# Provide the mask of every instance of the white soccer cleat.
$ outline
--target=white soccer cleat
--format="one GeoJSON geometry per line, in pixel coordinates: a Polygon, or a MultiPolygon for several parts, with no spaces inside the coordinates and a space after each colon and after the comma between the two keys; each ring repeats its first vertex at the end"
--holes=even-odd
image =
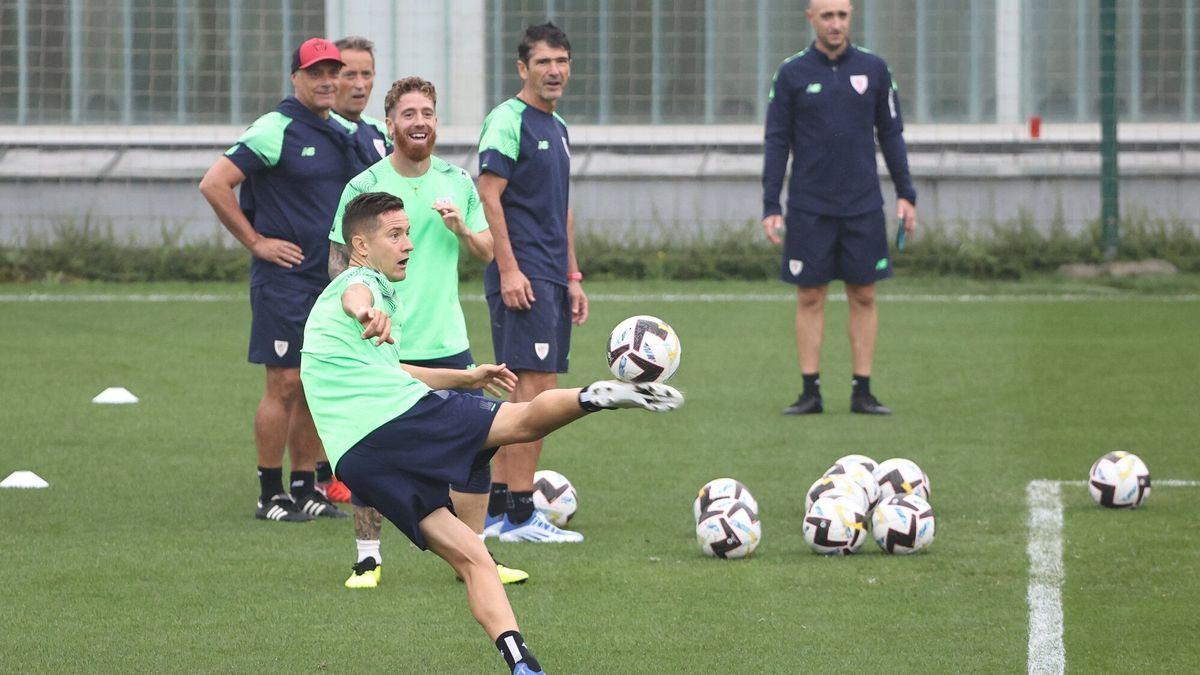
{"type": "Polygon", "coordinates": [[[505,516],[502,530],[498,536],[500,541],[505,542],[573,543],[583,542],[584,536],[580,533],[559,528],[550,523],[541,512],[534,510],[530,518],[522,523],[513,523],[505,516]]]}
{"type": "Polygon", "coordinates": [[[641,408],[655,412],[665,412],[679,408],[684,402],[683,394],[673,387],[660,383],[632,383],[614,380],[594,382],[585,389],[589,402],[599,408],[606,409],[629,408],[641,408]]]}

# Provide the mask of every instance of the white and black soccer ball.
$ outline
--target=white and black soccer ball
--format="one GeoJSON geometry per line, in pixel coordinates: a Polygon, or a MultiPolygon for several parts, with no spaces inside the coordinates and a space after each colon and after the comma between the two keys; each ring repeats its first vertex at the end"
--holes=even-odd
{"type": "Polygon", "coordinates": [[[875,460],[867,456],[859,454],[851,454],[842,457],[835,461],[833,466],[847,465],[853,463],[861,464],[867,468],[867,470],[873,472],[878,464],[875,460]]]}
{"type": "Polygon", "coordinates": [[[864,490],[867,500],[866,510],[868,514],[874,509],[880,500],[881,496],[880,488],[875,479],[872,471],[867,464],[854,461],[847,461],[843,458],[836,463],[825,472],[824,477],[836,475],[843,476],[851,480],[864,490]]]}
{"type": "Polygon", "coordinates": [[[935,518],[931,505],[922,497],[914,493],[893,495],[885,500],[876,508],[872,517],[872,531],[875,541],[887,554],[910,554],[924,549],[933,541],[935,532],[935,518]]]}
{"type": "Polygon", "coordinates": [[[1115,451],[1106,454],[1093,464],[1089,473],[1088,482],[1089,492],[1096,503],[1109,508],[1136,508],[1142,505],[1150,495],[1151,489],[1150,473],[1146,465],[1137,455],[1123,451],[1115,451]]]}
{"type": "Polygon", "coordinates": [[[554,525],[561,528],[566,527],[577,511],[578,505],[578,495],[576,489],[568,479],[560,473],[550,470],[538,470],[534,475],[534,486],[533,495],[534,507],[539,511],[554,525]]]}
{"type": "Polygon", "coordinates": [[[710,503],[702,514],[696,526],[696,538],[702,552],[708,556],[722,558],[743,558],[753,553],[761,540],[762,532],[757,512],[753,510],[744,502],[729,497],[710,503]]]}
{"type": "Polygon", "coordinates": [[[869,499],[866,491],[849,477],[839,474],[820,477],[815,481],[806,493],[805,512],[810,511],[813,505],[819,498],[831,494],[839,494],[850,498],[860,505],[861,509],[865,512],[869,510],[870,506],[869,499]]]}
{"type": "Polygon", "coordinates": [[[927,500],[931,497],[931,488],[929,478],[921,468],[913,461],[901,458],[892,458],[881,463],[874,469],[874,476],[880,488],[880,501],[884,500],[896,494],[916,494],[927,500]]]}
{"type": "Polygon", "coordinates": [[[672,327],[660,319],[646,315],[638,315],[626,319],[617,325],[612,332],[607,345],[606,356],[611,371],[618,379],[629,382],[664,382],[674,374],[680,362],[681,346],[678,336],[672,327]]]}
{"type": "Polygon", "coordinates": [[[856,553],[868,536],[866,513],[854,499],[834,493],[817,499],[805,516],[803,526],[803,534],[806,541],[815,552],[826,555],[840,554],[845,555],[856,553]]]}
{"type": "Polygon", "coordinates": [[[756,514],[760,513],[757,501],[744,484],[732,478],[718,478],[708,482],[699,490],[698,495],[693,504],[693,513],[695,522],[700,522],[701,514],[707,510],[712,503],[721,499],[731,498],[743,501],[756,514]]]}

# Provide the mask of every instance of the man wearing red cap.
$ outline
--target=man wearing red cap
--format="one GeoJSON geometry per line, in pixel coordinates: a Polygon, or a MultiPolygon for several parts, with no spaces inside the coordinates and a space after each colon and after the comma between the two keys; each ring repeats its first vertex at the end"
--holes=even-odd
{"type": "Polygon", "coordinates": [[[254,419],[261,492],[255,516],[260,519],[290,522],[308,521],[318,517],[346,517],[315,488],[314,466],[323,453],[298,377],[304,325],[314,301],[327,284],[328,229],[345,183],[375,161],[346,129],[329,118],[337,93],[338,73],[344,64],[336,46],[326,39],[308,39],[293,53],[291,80],[294,92],[273,111],[257,119],[227,152],[212,165],[198,186],[221,222],[252,254],[250,290],[252,319],[248,361],[266,366],[265,390],[254,419]],[[282,487],[282,462],[285,446],[291,459],[290,494],[282,487]]]}

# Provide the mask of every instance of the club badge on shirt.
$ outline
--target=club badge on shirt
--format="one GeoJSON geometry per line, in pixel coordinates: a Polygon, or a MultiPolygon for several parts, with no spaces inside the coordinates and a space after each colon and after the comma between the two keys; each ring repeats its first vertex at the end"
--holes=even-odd
{"type": "Polygon", "coordinates": [[[865,75],[854,75],[850,76],[850,83],[856,92],[861,95],[865,93],[868,87],[868,76],[864,74],[865,75]]]}

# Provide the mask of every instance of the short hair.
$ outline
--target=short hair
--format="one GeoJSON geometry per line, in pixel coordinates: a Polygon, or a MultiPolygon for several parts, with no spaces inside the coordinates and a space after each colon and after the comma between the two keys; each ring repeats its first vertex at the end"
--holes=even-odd
{"type": "Polygon", "coordinates": [[[407,93],[418,92],[430,98],[436,109],[437,99],[436,88],[432,83],[418,76],[411,76],[394,81],[385,97],[384,104],[385,116],[389,118],[400,98],[407,93]]]}
{"type": "Polygon", "coordinates": [[[379,216],[387,213],[404,210],[404,204],[401,198],[392,194],[383,192],[367,192],[354,197],[346,206],[342,221],[342,233],[345,244],[349,246],[353,236],[358,235],[366,236],[379,228],[379,216]]]}
{"type": "Polygon", "coordinates": [[[374,52],[374,43],[370,40],[362,36],[353,35],[341,38],[334,43],[340,53],[349,50],[355,50],[369,52],[373,61],[375,57],[374,52]]]}
{"type": "Polygon", "coordinates": [[[538,25],[531,25],[526,28],[517,49],[519,59],[528,66],[530,53],[535,43],[544,42],[549,46],[565,49],[570,57],[571,49],[570,44],[566,34],[563,30],[551,22],[538,25]]]}

